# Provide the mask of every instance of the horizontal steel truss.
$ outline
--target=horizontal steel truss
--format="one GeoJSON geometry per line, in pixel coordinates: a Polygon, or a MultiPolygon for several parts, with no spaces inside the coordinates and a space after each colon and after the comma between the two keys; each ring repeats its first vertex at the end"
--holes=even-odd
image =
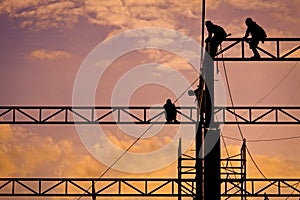
{"type": "MultiPolygon", "coordinates": [[[[104,178],[100,179],[84,178],[0,178],[0,196],[37,196],[44,197],[55,196],[72,197],[76,196],[91,197],[98,197],[102,196],[111,197],[178,197],[178,179],[174,178],[104,178]]],[[[232,179],[221,179],[222,197],[240,197],[242,191],[246,194],[247,197],[263,197],[265,192],[269,197],[300,197],[300,191],[299,187],[300,179],[232,179]],[[247,190],[241,190],[240,184],[245,181],[248,189],[247,190]]],[[[182,197],[192,197],[196,194],[187,187],[195,184],[195,179],[181,179],[182,189],[182,197]]]]}
{"type": "MultiPolygon", "coordinates": [[[[260,47],[256,48],[261,52],[262,52],[261,56],[263,56],[259,59],[255,59],[258,61],[300,61],[300,38],[266,38],[265,40],[265,44],[269,44],[273,45],[273,49],[272,52],[271,52],[260,47]],[[292,45],[296,45],[287,51],[282,47],[289,44],[292,45]]],[[[246,58],[245,52],[245,48],[248,48],[249,39],[237,38],[227,38],[223,44],[223,48],[217,53],[217,57],[213,59],[216,60],[222,61],[220,60],[229,61],[248,61],[252,60],[253,61],[254,60],[250,58],[246,58]],[[232,50],[237,48],[235,47],[240,48],[240,55],[235,57],[228,54],[223,54],[224,53],[230,53],[231,49],[232,50]],[[222,53],[223,55],[224,56],[220,56],[222,53]]]]}
{"type": "MultiPolygon", "coordinates": [[[[71,107],[73,106],[0,106],[0,124],[76,124],[141,124],[165,124],[164,108],[160,107],[109,107],[105,106],[101,107],[77,106],[71,107]]],[[[176,107],[177,111],[177,118],[180,118],[180,124],[197,124],[198,109],[195,107],[176,107]]]]}
{"type": "Polygon", "coordinates": [[[221,196],[228,197],[240,197],[242,190],[247,197],[263,197],[266,192],[268,197],[300,197],[300,179],[267,179],[247,179],[243,180],[233,179],[221,179],[221,187],[224,189],[221,196]],[[246,181],[247,190],[241,188],[241,182],[246,181]]]}
{"type": "Polygon", "coordinates": [[[218,119],[226,124],[300,124],[300,107],[216,107],[214,112],[218,119]]]}
{"type": "MultiPolygon", "coordinates": [[[[165,124],[164,109],[161,107],[73,107],[69,106],[65,107],[61,106],[0,106],[0,124],[82,124],[155,124],[165,124]]],[[[220,107],[216,106],[214,112],[218,122],[226,124],[300,124],[300,107],[220,107]]],[[[180,123],[183,124],[197,124],[198,120],[198,109],[195,107],[176,107],[180,123]]]]}
{"type": "MultiPolygon", "coordinates": [[[[62,196],[66,197],[75,196],[87,196],[94,197],[98,196],[119,197],[134,196],[147,197],[177,197],[178,193],[178,179],[174,178],[108,178],[95,179],[89,178],[0,178],[0,196],[62,196]]],[[[189,185],[193,183],[195,179],[186,179],[181,182],[189,185]]],[[[184,196],[191,196],[190,192],[186,192],[181,194],[184,196]]]]}

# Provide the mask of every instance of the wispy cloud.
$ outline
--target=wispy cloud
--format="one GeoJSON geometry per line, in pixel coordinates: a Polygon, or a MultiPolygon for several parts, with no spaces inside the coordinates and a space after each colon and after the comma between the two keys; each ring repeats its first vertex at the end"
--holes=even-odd
{"type": "Polygon", "coordinates": [[[39,49],[35,50],[30,53],[30,57],[34,59],[45,60],[51,60],[63,58],[68,58],[72,55],[71,54],[65,51],[59,50],[52,50],[39,49]]]}
{"type": "Polygon", "coordinates": [[[78,5],[72,1],[68,0],[59,1],[51,0],[50,1],[44,0],[26,0],[22,1],[16,0],[3,0],[0,4],[0,14],[5,14],[14,19],[21,19],[20,26],[23,28],[34,31],[43,30],[53,28],[57,28],[62,29],[71,27],[80,20],[78,19],[82,14],[82,8],[78,5]]]}
{"type": "MultiPolygon", "coordinates": [[[[54,28],[63,29],[72,27],[74,24],[78,23],[80,18],[87,20],[89,23],[110,26],[115,26],[122,29],[125,28],[132,28],[152,26],[158,26],[168,28],[174,28],[183,20],[185,21],[199,18],[201,10],[201,2],[195,0],[183,2],[179,0],[171,1],[157,0],[159,1],[147,0],[143,1],[125,0],[98,1],[92,0],[77,1],[75,0],[63,0],[59,1],[55,0],[26,0],[22,1],[16,0],[3,0],[0,4],[0,14],[8,15],[11,18],[20,20],[20,26],[29,30],[36,31],[54,28]]],[[[219,7],[221,3],[221,0],[211,0],[207,2],[207,9],[215,9],[219,7]]]]}
{"type": "Polygon", "coordinates": [[[243,10],[282,10],[286,10],[286,6],[284,2],[277,0],[267,0],[263,1],[259,0],[254,0],[250,1],[246,0],[225,0],[225,2],[234,7],[243,10]]]}

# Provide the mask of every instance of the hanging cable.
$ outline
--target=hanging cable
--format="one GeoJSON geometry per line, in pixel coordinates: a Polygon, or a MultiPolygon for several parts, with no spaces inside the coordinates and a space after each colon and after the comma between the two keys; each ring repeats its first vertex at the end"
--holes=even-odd
{"type": "MultiPolygon", "coordinates": [[[[234,103],[231,90],[230,87],[227,71],[225,65],[224,59],[221,60],[223,60],[223,65],[225,76],[226,81],[227,85],[230,98],[230,99],[232,106],[233,107],[234,107],[234,103]]],[[[251,159],[255,166],[262,176],[266,179],[266,177],[259,167],[258,166],[254,160],[247,146],[246,145],[246,149],[251,159]]],[[[244,139],[243,133],[239,124],[238,125],[238,121],[235,110],[234,108],[233,110],[235,114],[235,119],[237,123],[237,125],[240,135],[242,139],[243,141],[244,139]]],[[[222,58],[223,58],[223,52],[222,54],[222,58]]]]}
{"type": "MultiPolygon", "coordinates": [[[[288,140],[299,139],[300,137],[300,136],[291,136],[289,137],[275,138],[265,139],[261,139],[255,140],[247,139],[247,142],[253,143],[262,142],[267,142],[282,141],[288,140]]],[[[225,138],[237,141],[242,141],[242,140],[237,138],[226,136],[222,136],[225,138]]]]}
{"type": "MultiPolygon", "coordinates": [[[[258,101],[255,105],[256,105],[266,98],[269,95],[277,88],[279,87],[279,86],[287,77],[295,68],[299,62],[298,60],[293,66],[285,75],[279,82],[280,83],[276,84],[274,88],[272,89],[258,101]]],[[[224,71],[226,81],[229,94],[232,107],[234,107],[234,103],[231,90],[230,88],[230,84],[229,83],[227,71],[225,65],[224,59],[223,59],[222,60],[224,71]]],[[[255,166],[262,176],[266,179],[266,177],[257,164],[253,158],[247,146],[246,148],[248,153],[251,159],[255,166]]],[[[239,124],[237,122],[237,125],[240,135],[243,141],[244,138],[243,133],[239,124]]],[[[238,121],[235,110],[234,108],[233,111],[235,115],[235,121],[238,122],[238,121]]],[[[223,58],[223,52],[222,54],[221,53],[222,57],[223,58]]],[[[222,50],[222,45],[221,48],[222,50]]]]}
{"type": "MultiPolygon", "coordinates": [[[[262,175],[267,181],[268,179],[261,170],[255,161],[250,152],[247,146],[246,149],[247,150],[249,157],[250,155],[251,160],[261,175],[262,175]]],[[[280,186],[276,184],[273,184],[277,187],[284,188],[288,188],[291,186],[281,186],[280,184],[280,186]]],[[[293,186],[300,184],[299,183],[299,182],[297,183],[290,185],[293,186]]],[[[268,182],[272,183],[271,181],[268,182]]]]}
{"type": "Polygon", "coordinates": [[[267,179],[267,178],[261,170],[255,161],[250,152],[247,146],[246,147],[247,152],[251,159],[251,160],[255,166],[256,168],[262,176],[266,179],[267,179]]]}
{"type": "MultiPolygon", "coordinates": [[[[279,86],[287,77],[295,68],[299,62],[298,60],[293,66],[278,83],[279,84],[276,84],[274,88],[273,88],[265,95],[254,105],[256,105],[262,101],[268,96],[277,88],[279,87],[279,86]]],[[[226,69],[224,60],[223,59],[223,64],[224,72],[228,89],[229,94],[232,106],[233,107],[234,107],[232,95],[228,79],[228,77],[226,69]]],[[[251,154],[247,146],[246,148],[248,153],[254,165],[261,175],[266,179],[268,179],[267,178],[257,164],[251,154]]],[[[277,138],[270,140],[264,140],[265,141],[275,141],[293,139],[300,138],[300,136],[298,137],[279,138],[277,138]]],[[[239,124],[237,124],[239,132],[243,140],[243,134],[239,124]]],[[[263,140],[252,140],[247,140],[247,142],[256,142],[260,141],[262,142],[263,140]]],[[[234,138],[228,138],[240,141],[242,141],[241,140],[234,138]]],[[[235,120],[237,121],[237,117],[235,114],[235,120]]],[[[235,113],[235,110],[233,110],[234,112],[235,113]]],[[[223,58],[223,53],[222,56],[223,58]]]]}
{"type": "MultiPolygon", "coordinates": [[[[234,114],[235,118],[236,122],[239,122],[238,121],[235,109],[234,108],[234,103],[231,90],[228,77],[227,71],[225,65],[225,63],[223,57],[223,52],[222,55],[222,60],[225,77],[228,90],[231,103],[232,107],[233,107],[233,111],[235,115],[234,114]]],[[[237,123],[237,125],[241,138],[244,139],[244,138],[240,125],[237,123]]],[[[222,45],[221,48],[222,50],[222,45]]]]}
{"type": "MultiPolygon", "coordinates": [[[[295,187],[297,188],[295,189],[291,192],[291,195],[295,192],[299,185],[300,181],[298,182],[297,183],[295,187]]],[[[290,198],[290,197],[290,196],[285,199],[286,200],[290,198]]]]}
{"type": "Polygon", "coordinates": [[[296,67],[298,65],[299,61],[297,61],[289,70],[280,80],[275,86],[260,99],[256,102],[255,106],[260,103],[268,96],[277,89],[288,76],[296,67]]]}
{"type": "MultiPolygon", "coordinates": [[[[234,106],[234,104],[232,95],[230,87],[227,73],[224,60],[223,61],[223,65],[226,81],[227,85],[230,98],[232,106],[233,108],[234,106]]],[[[256,168],[265,179],[266,179],[266,177],[259,167],[258,166],[254,160],[247,146],[246,149],[250,157],[256,168]]],[[[243,141],[244,138],[240,125],[237,123],[237,125],[240,135],[243,141]]],[[[238,122],[238,121],[235,110],[234,108],[233,110],[235,114],[235,118],[236,122],[238,122]]],[[[222,56],[223,58],[223,53],[222,56]]]]}
{"type": "MultiPolygon", "coordinates": [[[[151,124],[134,142],[114,161],[98,178],[95,182],[96,184],[98,179],[99,180],[111,169],[134,145],[150,130],[154,124],[151,124]]],[[[201,75],[199,73],[199,76],[183,91],[177,98],[173,103],[176,103],[191,87],[199,80],[201,75]]],[[[155,120],[158,121],[162,116],[162,112],[159,117],[155,120]]],[[[92,184],[87,190],[88,191],[92,188],[92,184]]],[[[83,197],[81,196],[76,200],[79,200],[83,197]]]]}
{"type": "MultiPolygon", "coordinates": [[[[222,140],[225,150],[226,154],[228,158],[230,157],[228,149],[226,144],[225,141],[222,131],[220,131],[222,140]]],[[[230,159],[229,161],[230,165],[231,165],[232,168],[233,166],[233,165],[230,159]]],[[[235,178],[237,178],[235,172],[234,174],[235,178]]],[[[226,162],[226,166],[227,168],[227,164],[228,162],[226,162]]],[[[230,175],[227,175],[227,179],[228,177],[230,175]]]]}

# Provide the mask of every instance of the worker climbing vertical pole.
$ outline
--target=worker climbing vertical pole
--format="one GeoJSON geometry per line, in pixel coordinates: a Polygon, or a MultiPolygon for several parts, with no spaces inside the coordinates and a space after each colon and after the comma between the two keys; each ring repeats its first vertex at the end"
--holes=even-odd
{"type": "MultiPolygon", "coordinates": [[[[200,112],[200,120],[196,136],[196,193],[195,200],[220,200],[220,148],[220,130],[218,124],[214,122],[214,117],[212,113],[214,109],[214,64],[212,59],[209,53],[201,52],[201,76],[199,80],[198,92],[198,104],[200,112]]],[[[205,0],[202,0],[202,37],[201,44],[204,48],[204,35],[205,13],[205,0]]]]}

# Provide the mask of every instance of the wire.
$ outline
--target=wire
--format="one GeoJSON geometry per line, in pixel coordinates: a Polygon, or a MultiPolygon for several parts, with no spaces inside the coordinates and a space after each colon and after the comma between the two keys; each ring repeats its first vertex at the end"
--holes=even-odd
{"type": "Polygon", "coordinates": [[[268,96],[280,86],[281,84],[288,76],[296,67],[298,65],[299,61],[297,61],[290,69],[280,80],[271,90],[264,95],[261,99],[257,101],[255,105],[256,105],[260,103],[268,96]]]}
{"type": "MultiPolygon", "coordinates": [[[[129,146],[128,147],[112,164],[98,177],[98,180],[100,180],[114,165],[130,150],[145,134],[152,128],[154,124],[151,124],[134,142],[129,146]]],[[[176,103],[187,91],[188,90],[199,80],[201,75],[199,74],[198,78],[197,78],[181,93],[173,103],[176,103]]],[[[162,117],[161,113],[159,117],[155,120],[157,121],[162,117]]],[[[92,184],[87,190],[87,191],[91,189],[92,188],[92,184]]],[[[81,196],[76,200],[79,200],[83,197],[81,196]]],[[[97,183],[97,180],[94,182],[97,183]]]]}
{"type": "Polygon", "coordinates": [[[266,179],[267,179],[267,178],[261,170],[255,161],[250,152],[247,146],[246,147],[247,152],[251,159],[253,163],[261,175],[266,179]]]}
{"type": "MultiPolygon", "coordinates": [[[[266,142],[281,141],[296,139],[299,139],[300,137],[300,136],[290,136],[290,137],[274,138],[266,139],[252,140],[248,140],[247,138],[247,142],[253,143],[260,142],[266,142]]],[[[237,141],[242,141],[242,140],[237,138],[226,136],[222,136],[225,138],[237,141]]]]}
{"type": "MultiPolygon", "coordinates": [[[[231,104],[233,108],[233,113],[234,111],[235,115],[234,114],[236,122],[239,122],[238,121],[235,109],[234,108],[234,103],[231,90],[228,77],[227,71],[225,65],[224,59],[222,59],[223,62],[223,66],[225,77],[228,90],[230,98],[231,104]]],[[[244,138],[240,125],[237,123],[237,125],[241,138],[244,139],[244,138]]],[[[223,58],[223,52],[222,54],[222,58],[223,58]]]]}
{"type": "MultiPolygon", "coordinates": [[[[294,189],[291,193],[291,195],[295,192],[299,185],[300,181],[299,182],[298,181],[296,185],[294,185],[296,184],[292,185],[296,187],[296,189],[294,189]]],[[[290,196],[285,199],[286,200],[290,198],[290,197],[290,196]]]]}
{"type": "MultiPolygon", "coordinates": [[[[224,60],[223,58],[223,66],[226,80],[227,85],[230,98],[232,106],[233,108],[234,106],[234,104],[232,95],[230,87],[227,73],[224,60]]],[[[267,179],[267,178],[256,163],[251,154],[247,146],[246,145],[246,149],[250,157],[256,168],[262,176],[266,179],[267,179]]],[[[240,125],[237,123],[237,125],[240,135],[243,141],[244,138],[240,125]]],[[[238,120],[236,114],[235,115],[235,118],[236,122],[238,122],[238,120]]],[[[234,113],[235,113],[235,109],[233,109],[234,113]]],[[[223,53],[222,56],[223,57],[223,53]]]]}
{"type": "MultiPolygon", "coordinates": [[[[225,141],[222,131],[220,131],[223,144],[224,144],[225,151],[228,158],[230,157],[228,149],[226,144],[225,141]]],[[[229,162],[231,166],[232,168],[233,166],[233,165],[230,159],[229,158],[229,162]]],[[[228,164],[228,163],[227,161],[226,164],[226,168],[228,164]]],[[[237,177],[236,174],[234,174],[235,178],[237,177]]],[[[229,175],[228,173],[227,177],[227,179],[229,175]]]]}
{"type": "MultiPolygon", "coordinates": [[[[230,98],[232,106],[233,108],[234,106],[233,99],[230,87],[227,73],[224,60],[225,59],[222,59],[223,63],[223,65],[226,81],[230,98]]],[[[289,71],[281,80],[275,87],[275,89],[274,88],[264,96],[258,101],[261,101],[274,91],[277,88],[288,75],[297,65],[300,62],[298,61],[289,71]]],[[[247,146],[246,147],[247,152],[251,159],[251,160],[256,168],[262,176],[266,179],[268,179],[259,167],[255,161],[247,146]]],[[[239,132],[242,139],[244,139],[244,137],[241,129],[239,124],[238,123],[237,124],[239,132]]],[[[235,118],[236,122],[239,122],[238,121],[236,114],[235,114],[235,118]]],[[[241,141],[241,140],[234,138],[229,138],[232,139],[237,140],[241,141]]],[[[291,139],[289,138],[280,138],[281,140],[284,139],[291,139]]],[[[298,183],[294,184],[292,185],[294,186],[300,184],[298,183]]],[[[279,186],[284,188],[287,186],[279,186]]],[[[235,109],[233,109],[234,113],[235,113],[235,109]]],[[[256,106],[259,102],[255,104],[256,106]]],[[[222,53],[222,58],[223,58],[223,54],[222,53]]],[[[273,140],[274,142],[274,139],[273,140]]]]}
{"type": "MultiPolygon", "coordinates": [[[[293,66],[281,79],[275,86],[274,88],[273,88],[262,97],[255,105],[259,104],[262,101],[268,96],[276,89],[279,87],[279,86],[288,76],[295,68],[299,62],[298,60],[293,66]]],[[[225,65],[224,59],[222,59],[225,77],[228,89],[229,94],[232,107],[234,107],[234,104],[229,82],[228,77],[227,71],[225,65]]],[[[262,176],[266,179],[268,179],[267,178],[257,164],[253,158],[247,146],[246,148],[248,153],[250,157],[256,168],[262,176]]],[[[237,123],[237,125],[242,141],[244,138],[243,133],[239,124],[237,123]]],[[[292,139],[291,137],[289,138],[280,138],[271,140],[272,141],[276,141],[283,140],[292,139]]],[[[235,118],[236,122],[238,122],[238,121],[235,110],[234,108],[233,111],[235,114],[235,118]]],[[[253,140],[251,141],[253,142],[264,141],[262,140],[253,140]]],[[[229,138],[236,140],[241,141],[241,140],[234,138],[229,138]]],[[[222,58],[223,58],[223,52],[222,54],[222,58]]],[[[268,140],[264,140],[265,141],[270,141],[268,140]]],[[[295,137],[292,138],[295,139],[295,137]]],[[[222,45],[221,48],[222,50],[222,45]]],[[[250,142],[249,140],[248,142],[250,142]]]]}
{"type": "MultiPolygon", "coordinates": [[[[224,59],[221,60],[223,60],[223,65],[225,76],[226,81],[227,85],[230,98],[230,99],[232,106],[233,107],[234,107],[234,103],[231,90],[230,87],[227,71],[225,65],[224,59]]],[[[252,161],[257,169],[264,178],[267,179],[266,177],[259,167],[256,163],[251,154],[247,146],[246,145],[246,149],[252,161]]],[[[241,128],[239,124],[237,123],[237,126],[241,137],[244,141],[244,136],[241,128]]],[[[236,122],[238,122],[238,120],[236,114],[235,115],[235,118],[236,122]]],[[[234,113],[235,113],[235,109],[233,109],[234,113]]],[[[223,58],[223,52],[222,54],[222,58],[223,58]]]]}

